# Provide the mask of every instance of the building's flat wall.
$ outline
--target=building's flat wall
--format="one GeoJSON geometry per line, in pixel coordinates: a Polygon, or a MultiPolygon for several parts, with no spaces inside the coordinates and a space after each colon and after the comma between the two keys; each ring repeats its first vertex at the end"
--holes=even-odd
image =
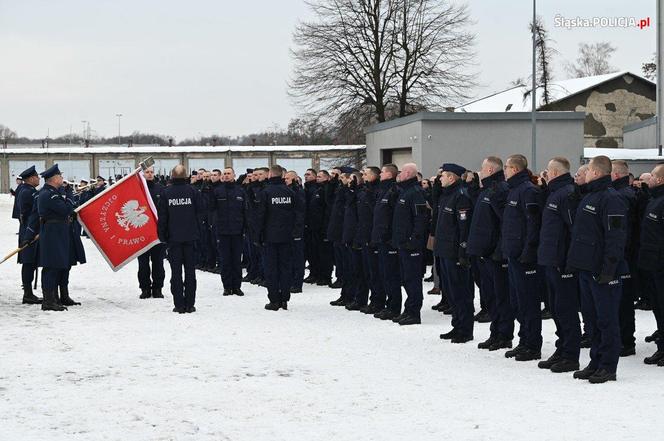
{"type": "MultiPolygon", "coordinates": [[[[425,176],[432,176],[443,162],[454,162],[473,170],[478,170],[484,157],[494,155],[503,158],[518,152],[531,159],[531,125],[529,120],[523,117],[518,118],[499,116],[494,118],[490,115],[482,119],[468,113],[465,120],[463,114],[457,114],[447,119],[424,119],[379,130],[375,130],[367,132],[367,161],[369,165],[379,164],[381,149],[405,147],[412,147],[413,159],[419,166],[425,176]]],[[[530,169],[541,171],[552,156],[563,156],[568,158],[572,164],[579,164],[583,155],[583,119],[581,114],[571,118],[569,114],[556,119],[555,115],[544,116],[537,122],[537,166],[530,169]]]]}
{"type": "Polygon", "coordinates": [[[629,130],[625,129],[623,139],[624,148],[633,149],[637,149],[656,148],[656,122],[651,124],[644,125],[635,129],[629,130]]]}

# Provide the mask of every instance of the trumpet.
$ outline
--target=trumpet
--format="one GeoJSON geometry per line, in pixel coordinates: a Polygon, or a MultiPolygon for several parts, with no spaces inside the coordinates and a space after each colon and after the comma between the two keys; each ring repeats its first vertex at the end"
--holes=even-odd
{"type": "Polygon", "coordinates": [[[95,181],[92,182],[82,187],[78,187],[78,189],[72,194],[76,195],[79,195],[84,192],[93,188],[96,186],[97,182],[95,181]]]}

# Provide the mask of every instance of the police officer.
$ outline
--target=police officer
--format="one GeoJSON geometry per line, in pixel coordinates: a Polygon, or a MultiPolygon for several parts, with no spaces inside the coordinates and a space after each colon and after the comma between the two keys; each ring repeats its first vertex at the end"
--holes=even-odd
{"type": "Polygon", "coordinates": [[[293,272],[292,276],[290,293],[301,293],[303,284],[305,268],[305,242],[304,237],[305,231],[304,222],[306,210],[306,200],[305,191],[300,184],[298,174],[294,171],[288,171],[285,175],[285,185],[294,192],[295,200],[294,198],[296,214],[294,221],[300,222],[294,225],[293,232],[293,263],[292,268],[293,272]]]}
{"type": "Polygon", "coordinates": [[[218,237],[216,224],[215,191],[220,185],[223,185],[222,178],[222,170],[214,168],[210,173],[210,188],[208,206],[208,218],[210,234],[209,235],[209,249],[208,260],[206,266],[210,272],[220,274],[221,268],[219,247],[217,245],[217,237],[218,237]]]}
{"type": "Polygon", "coordinates": [[[502,252],[508,260],[508,268],[511,303],[520,324],[519,343],[515,348],[504,353],[507,358],[513,357],[518,361],[527,361],[541,358],[541,315],[538,284],[537,248],[539,239],[540,215],[540,198],[539,189],[531,182],[526,158],[522,155],[517,154],[509,157],[504,168],[509,188],[506,205],[503,213],[502,234],[502,252]]]}
{"type": "Polygon", "coordinates": [[[449,339],[453,343],[465,343],[473,340],[474,311],[473,300],[473,284],[470,272],[470,259],[467,253],[467,240],[472,214],[472,201],[461,181],[461,176],[467,171],[464,167],[451,163],[447,163],[442,166],[442,173],[440,177],[442,191],[438,203],[438,217],[434,234],[435,238],[434,253],[438,258],[441,280],[450,302],[453,307],[452,320],[452,330],[447,333],[439,335],[441,339],[449,339]]]}
{"type": "Polygon", "coordinates": [[[345,252],[348,258],[344,263],[344,275],[342,291],[342,296],[345,300],[346,309],[354,311],[363,309],[367,305],[368,297],[368,288],[367,281],[364,276],[364,269],[362,251],[362,246],[357,242],[358,224],[358,195],[362,190],[363,182],[359,171],[342,174],[342,181],[347,187],[345,201],[342,236],[342,242],[345,247],[345,252]]]}
{"type": "Polygon", "coordinates": [[[241,289],[242,275],[242,269],[241,265],[243,246],[243,235],[246,225],[246,196],[243,188],[236,182],[234,168],[228,167],[223,169],[222,184],[216,187],[213,194],[214,214],[216,221],[217,246],[221,259],[221,276],[224,296],[234,295],[243,296],[244,294],[241,289]]]}
{"type": "Polygon", "coordinates": [[[329,208],[327,204],[327,194],[330,178],[329,173],[325,170],[320,170],[316,176],[316,184],[312,192],[308,205],[306,215],[306,230],[311,236],[311,252],[315,254],[310,260],[310,272],[311,282],[319,286],[327,286],[332,283],[331,278],[334,262],[334,253],[331,242],[327,238],[327,231],[329,216],[329,208]]]}
{"type": "Polygon", "coordinates": [[[19,174],[16,179],[16,188],[12,192],[14,199],[12,211],[12,219],[20,219],[20,211],[18,205],[18,196],[22,190],[25,185],[19,174]]]}
{"type": "Polygon", "coordinates": [[[329,303],[334,306],[344,306],[352,302],[352,296],[348,291],[353,288],[348,282],[351,276],[349,273],[347,278],[345,270],[352,266],[352,257],[350,252],[343,242],[343,234],[346,200],[349,191],[348,184],[348,176],[354,169],[344,167],[343,175],[340,168],[331,170],[332,178],[330,182],[327,206],[331,207],[328,224],[327,233],[327,238],[333,245],[335,267],[335,271],[337,279],[330,287],[335,288],[339,286],[342,290],[338,299],[329,303]]]}
{"type": "MultiPolygon", "coordinates": [[[[42,274],[42,285],[44,297],[41,310],[63,311],[68,306],[81,305],[69,296],[68,285],[71,266],[77,263],[85,263],[85,253],[79,236],[72,227],[72,218],[74,214],[74,207],[73,194],[70,189],[66,194],[62,187],[63,178],[57,164],[40,174],[45,179],[45,184],[40,192],[37,201],[37,211],[41,226],[39,230],[39,264],[43,267],[42,274]],[[58,289],[61,295],[58,300],[58,289]]],[[[31,241],[34,237],[27,235],[26,240],[31,241]]]]}
{"type": "Polygon", "coordinates": [[[264,190],[259,194],[259,199],[257,217],[261,241],[264,245],[265,255],[265,272],[267,284],[269,303],[265,305],[265,309],[275,311],[282,309],[286,310],[290,299],[290,291],[292,276],[292,241],[294,237],[294,225],[303,223],[303,219],[295,219],[304,214],[296,210],[295,194],[285,184],[282,177],[283,171],[279,165],[274,165],[269,168],[268,180],[264,190]]]}
{"type": "Polygon", "coordinates": [[[590,351],[590,363],[583,369],[574,373],[574,378],[589,380],[593,383],[602,383],[616,380],[616,371],[621,349],[619,318],[619,311],[621,292],[621,282],[620,275],[626,273],[624,258],[627,206],[616,190],[611,187],[611,160],[605,156],[597,156],[591,160],[586,175],[587,193],[581,201],[573,224],[571,243],[568,254],[566,274],[578,269],[582,302],[587,304],[589,313],[586,319],[592,330],[592,345],[590,351]]]}
{"type": "Polygon", "coordinates": [[[188,183],[186,170],[183,165],[176,165],[171,172],[171,185],[165,188],[162,195],[159,208],[158,231],[160,241],[166,243],[168,247],[168,253],[171,270],[171,291],[175,306],[172,312],[183,313],[195,312],[196,278],[196,265],[195,242],[200,239],[199,230],[200,219],[204,214],[204,209],[200,200],[200,192],[188,183]],[[184,282],[182,275],[184,267],[184,282]]]}
{"type": "Polygon", "coordinates": [[[639,223],[636,192],[630,183],[630,175],[627,163],[621,160],[612,161],[612,170],[611,175],[613,188],[623,197],[628,208],[625,227],[626,231],[625,258],[628,270],[626,274],[621,275],[622,283],[622,293],[620,307],[620,324],[622,347],[620,356],[626,356],[635,355],[635,317],[634,302],[637,297],[636,290],[637,284],[636,259],[638,252],[638,244],[637,240],[639,223]]]}
{"type": "MultiPolygon", "coordinates": [[[[138,278],[141,291],[139,298],[143,299],[150,298],[163,298],[162,290],[165,278],[164,265],[163,261],[165,256],[166,248],[165,244],[159,243],[138,257],[138,278]]],[[[143,175],[146,181],[155,208],[159,208],[163,190],[163,186],[154,180],[154,171],[153,166],[143,170],[143,175]]]]}
{"type": "Polygon", "coordinates": [[[558,373],[579,370],[579,360],[581,333],[579,318],[578,279],[574,272],[566,273],[567,261],[567,254],[570,244],[572,227],[580,199],[570,172],[570,163],[566,158],[556,157],[549,161],[546,172],[548,195],[543,211],[538,252],[538,262],[544,269],[548,287],[550,311],[556,327],[556,351],[546,360],[539,362],[538,367],[558,373]]]}
{"type": "Polygon", "coordinates": [[[379,277],[382,283],[383,290],[376,293],[374,302],[378,305],[384,308],[373,316],[382,320],[391,320],[401,315],[402,298],[400,276],[400,268],[398,250],[392,244],[392,238],[394,211],[399,196],[399,192],[396,180],[398,173],[398,168],[393,164],[387,164],[382,167],[380,174],[380,182],[373,214],[373,226],[371,232],[371,245],[378,249],[378,265],[379,277]]]}
{"type": "MultiPolygon", "coordinates": [[[[638,256],[638,265],[647,275],[654,285],[651,301],[656,321],[658,335],[664,333],[664,165],[657,165],[652,172],[648,184],[650,196],[641,224],[641,238],[638,256]]],[[[654,354],[644,359],[645,364],[664,366],[664,338],[655,339],[658,348],[654,354]]]]}
{"type": "Polygon", "coordinates": [[[320,265],[318,257],[318,244],[315,236],[311,228],[312,220],[312,216],[322,216],[323,212],[314,213],[311,208],[311,203],[319,188],[317,181],[317,170],[309,168],[304,174],[305,215],[304,233],[305,251],[305,258],[309,266],[309,274],[302,282],[307,283],[316,284],[320,270],[320,265]]]}
{"type": "Polygon", "coordinates": [[[509,187],[505,180],[502,160],[494,156],[488,156],[482,163],[480,173],[482,188],[474,207],[467,245],[468,254],[479,258],[479,267],[481,288],[485,293],[486,305],[491,321],[489,338],[478,344],[478,349],[487,349],[491,351],[512,347],[512,343],[514,328],[514,313],[510,303],[507,263],[503,256],[501,243],[502,220],[509,187]]]}
{"type": "Polygon", "coordinates": [[[380,173],[380,169],[372,166],[364,169],[362,173],[363,186],[357,197],[357,207],[358,223],[355,241],[356,247],[361,247],[364,273],[364,280],[368,281],[370,295],[368,305],[359,310],[364,313],[373,315],[383,310],[385,306],[385,300],[384,285],[380,276],[379,265],[379,252],[378,247],[372,244],[372,231],[374,220],[374,213],[378,192],[380,173]]]}
{"type": "Polygon", "coordinates": [[[29,225],[29,218],[32,212],[38,192],[36,188],[40,184],[40,179],[34,165],[23,171],[20,176],[23,183],[16,195],[16,202],[19,212],[19,247],[27,247],[18,253],[18,263],[21,264],[21,276],[23,288],[22,304],[38,304],[42,303],[42,299],[34,295],[32,288],[32,284],[37,266],[37,244],[27,240],[26,235],[29,225]]]}
{"type": "Polygon", "coordinates": [[[247,198],[247,223],[249,236],[251,240],[250,252],[251,260],[250,266],[251,270],[251,276],[249,282],[256,285],[265,286],[264,259],[264,249],[260,242],[261,226],[258,222],[258,214],[261,195],[266,186],[269,170],[263,167],[254,169],[252,176],[252,180],[246,188],[247,198]]]}
{"type": "Polygon", "coordinates": [[[420,313],[423,299],[422,288],[422,280],[423,276],[422,267],[423,251],[426,245],[427,235],[427,224],[429,220],[429,210],[417,176],[417,166],[413,163],[407,163],[403,167],[399,176],[400,193],[395,206],[393,218],[392,245],[398,248],[401,271],[401,282],[406,291],[407,297],[404,306],[404,312],[391,320],[402,325],[412,325],[421,323],[420,313]]]}

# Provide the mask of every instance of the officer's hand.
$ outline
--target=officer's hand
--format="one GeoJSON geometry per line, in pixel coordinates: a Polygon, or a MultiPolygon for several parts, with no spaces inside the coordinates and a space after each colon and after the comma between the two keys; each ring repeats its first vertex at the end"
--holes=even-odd
{"type": "Polygon", "coordinates": [[[471,267],[471,263],[467,256],[460,256],[458,262],[461,267],[465,269],[469,269],[471,267]]]}
{"type": "Polygon", "coordinates": [[[600,274],[599,276],[595,276],[593,277],[595,281],[599,284],[603,285],[608,283],[614,280],[614,276],[609,274],[600,274]]]}

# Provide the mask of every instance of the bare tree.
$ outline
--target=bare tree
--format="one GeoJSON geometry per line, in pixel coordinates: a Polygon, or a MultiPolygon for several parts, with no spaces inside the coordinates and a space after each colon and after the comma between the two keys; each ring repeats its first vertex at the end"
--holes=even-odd
{"type": "Polygon", "coordinates": [[[644,63],[642,65],[642,72],[645,78],[652,81],[656,80],[657,74],[656,53],[650,62],[644,63]]]}
{"type": "Polygon", "coordinates": [[[579,43],[579,54],[575,63],[567,63],[565,68],[569,76],[574,78],[578,78],[599,75],[603,75],[617,71],[616,68],[610,65],[610,61],[612,54],[616,51],[616,47],[612,46],[609,42],[599,42],[595,43],[579,43]]]}
{"type": "Polygon", "coordinates": [[[381,122],[393,116],[403,116],[417,109],[438,105],[445,101],[453,102],[465,97],[465,91],[472,87],[472,75],[462,73],[472,58],[473,36],[466,31],[469,20],[467,8],[454,6],[447,0],[306,0],[315,15],[315,20],[299,23],[294,34],[295,47],[292,51],[295,66],[288,92],[307,114],[325,117],[370,112],[371,120],[381,122]]]}
{"type": "Polygon", "coordinates": [[[14,138],[18,137],[17,136],[16,132],[15,132],[8,127],[4,126],[5,125],[0,124],[0,139],[4,140],[8,140],[14,138]]]}
{"type": "MultiPolygon", "coordinates": [[[[541,104],[549,104],[552,98],[551,83],[553,79],[553,57],[557,52],[552,46],[553,40],[549,38],[548,34],[541,17],[537,17],[535,23],[530,22],[529,26],[531,37],[534,29],[535,35],[536,61],[536,73],[537,79],[535,88],[542,89],[542,95],[541,104]]],[[[533,90],[529,89],[524,92],[523,96],[524,102],[529,99],[533,90]]],[[[531,84],[532,80],[532,74],[529,78],[531,84]]]]}
{"type": "Polygon", "coordinates": [[[474,35],[467,30],[471,23],[467,6],[463,5],[459,6],[446,1],[434,0],[402,0],[398,3],[396,43],[399,49],[392,58],[393,68],[397,75],[399,82],[395,90],[399,109],[399,118],[422,108],[429,108],[437,106],[444,102],[451,103],[470,97],[468,92],[474,87],[474,75],[466,72],[474,55],[473,51],[474,35]]]}

